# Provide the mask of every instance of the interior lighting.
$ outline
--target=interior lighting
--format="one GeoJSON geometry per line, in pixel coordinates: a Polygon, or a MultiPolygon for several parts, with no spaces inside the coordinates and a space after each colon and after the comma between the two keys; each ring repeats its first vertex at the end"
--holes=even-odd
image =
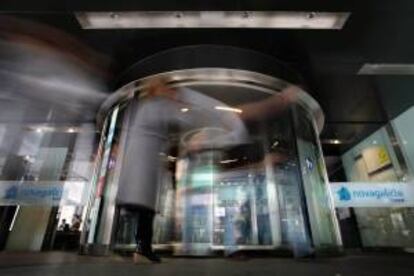
{"type": "Polygon", "coordinates": [[[242,110],[237,108],[235,108],[224,106],[215,106],[216,111],[217,110],[228,111],[238,113],[242,113],[242,110]]]}
{"type": "Polygon", "coordinates": [[[338,145],[343,143],[344,142],[343,140],[335,139],[324,139],[323,138],[322,143],[327,144],[331,144],[338,145]]]}
{"type": "Polygon", "coordinates": [[[75,12],[75,16],[83,29],[112,29],[151,28],[246,28],[291,29],[342,29],[350,15],[349,12],[282,11],[124,11],[110,12],[93,11],[91,12],[75,12]]]}
{"type": "Polygon", "coordinates": [[[271,148],[274,148],[278,146],[279,145],[279,141],[277,140],[272,144],[271,148]]]}
{"type": "Polygon", "coordinates": [[[381,64],[371,63],[367,63],[362,66],[358,72],[358,75],[414,75],[414,64],[381,64]]]}
{"type": "Polygon", "coordinates": [[[223,164],[233,163],[238,161],[238,159],[229,159],[227,160],[223,160],[219,162],[223,164]]]}

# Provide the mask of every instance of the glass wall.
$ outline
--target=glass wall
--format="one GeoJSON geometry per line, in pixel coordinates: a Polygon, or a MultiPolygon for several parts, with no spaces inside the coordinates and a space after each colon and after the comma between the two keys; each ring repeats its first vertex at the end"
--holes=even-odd
{"type": "Polygon", "coordinates": [[[83,225],[82,221],[83,205],[86,201],[89,187],[88,182],[92,175],[93,156],[96,134],[94,124],[65,125],[53,124],[0,124],[0,226],[0,248],[6,250],[25,250],[38,251],[44,249],[63,248],[63,240],[67,240],[69,234],[73,241],[69,247],[76,248],[83,225]]]}
{"type": "Polygon", "coordinates": [[[156,248],[172,248],[176,254],[205,255],[217,251],[290,249],[297,256],[303,256],[330,249],[339,251],[341,243],[328,189],[326,175],[319,143],[316,123],[310,112],[290,89],[277,92],[257,89],[253,86],[238,85],[234,82],[215,84],[211,81],[198,84],[171,86],[168,93],[175,93],[173,98],[164,95],[149,97],[146,93],[126,94],[130,98],[122,105],[113,107],[107,117],[100,146],[95,185],[100,192],[91,197],[89,213],[90,222],[87,244],[100,244],[118,249],[134,248],[134,234],[137,224],[136,217],[127,210],[117,207],[116,189],[125,182],[122,177],[124,165],[132,167],[139,163],[125,162],[129,149],[128,144],[132,142],[143,133],[134,132],[132,123],[141,110],[145,111],[139,126],[145,128],[148,119],[152,126],[144,130],[161,138],[163,144],[157,150],[158,187],[153,241],[156,248]],[[106,222],[114,218],[112,226],[106,222]]]}
{"type": "Polygon", "coordinates": [[[341,240],[338,234],[339,229],[334,213],[333,202],[329,190],[326,169],[318,137],[315,131],[315,126],[313,121],[301,107],[295,110],[297,145],[299,153],[300,165],[305,196],[306,206],[308,212],[310,225],[313,236],[314,245],[321,250],[329,250],[333,244],[341,244],[341,240]]]}
{"type": "Polygon", "coordinates": [[[402,151],[403,156],[407,166],[407,171],[405,172],[408,178],[412,179],[414,176],[414,144],[413,140],[414,136],[414,127],[413,129],[412,124],[414,117],[414,107],[412,107],[406,111],[392,121],[391,124],[395,131],[396,137],[400,147],[402,151]]]}
{"type": "MultiPolygon", "coordinates": [[[[371,182],[375,183],[388,182],[407,182],[411,183],[412,177],[412,151],[411,146],[412,134],[410,121],[412,122],[414,110],[410,109],[395,119],[388,125],[379,129],[343,155],[342,159],[348,181],[353,182],[371,182]]],[[[363,246],[366,247],[387,247],[410,248],[414,247],[414,236],[411,229],[414,227],[414,215],[413,208],[394,208],[378,207],[376,208],[354,208],[363,246]]]]}

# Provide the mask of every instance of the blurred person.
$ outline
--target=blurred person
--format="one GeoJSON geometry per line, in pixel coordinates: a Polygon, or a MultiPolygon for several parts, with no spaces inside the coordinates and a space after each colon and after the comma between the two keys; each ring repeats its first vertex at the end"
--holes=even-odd
{"type": "Polygon", "coordinates": [[[61,223],[58,228],[58,231],[68,232],[70,231],[70,227],[66,220],[67,219],[63,219],[61,222],[61,223]]]}
{"type": "Polygon", "coordinates": [[[242,259],[246,257],[242,252],[238,250],[238,246],[242,245],[246,245],[249,241],[251,237],[251,204],[249,196],[246,192],[239,188],[236,191],[234,203],[233,205],[226,208],[225,225],[225,234],[224,239],[225,251],[224,249],[225,256],[232,258],[238,258],[242,259]]]}
{"type": "Polygon", "coordinates": [[[236,225],[238,229],[239,235],[238,235],[236,240],[237,244],[245,244],[250,241],[251,231],[251,204],[250,199],[246,197],[246,198],[242,199],[242,201],[239,207],[238,215],[236,219],[236,225]]]}
{"type": "Polygon", "coordinates": [[[72,219],[71,227],[70,230],[73,231],[79,231],[81,224],[82,220],[79,214],[75,214],[72,219]]]}
{"type": "Polygon", "coordinates": [[[105,69],[109,64],[108,60],[81,43],[76,39],[57,29],[40,23],[32,22],[9,16],[0,15],[0,99],[18,107],[22,114],[21,116],[13,116],[24,120],[32,120],[30,110],[37,109],[44,114],[41,124],[67,113],[67,120],[81,119],[88,120],[94,120],[97,108],[106,97],[105,80],[109,75],[105,69]]]}
{"type": "MultiPolygon", "coordinates": [[[[33,158],[42,153],[38,147],[48,147],[42,132],[36,133],[32,132],[31,124],[50,124],[61,123],[66,126],[81,122],[93,122],[96,116],[96,112],[107,94],[106,82],[110,75],[106,69],[109,65],[109,59],[97,53],[73,37],[55,28],[37,22],[24,20],[16,17],[0,15],[0,118],[4,124],[4,130],[8,137],[0,146],[0,150],[6,158],[6,164],[12,164],[27,141],[29,154],[34,154],[33,158]],[[41,144],[36,143],[41,140],[41,144]]],[[[13,180],[11,173],[18,171],[14,168],[9,173],[3,169],[2,177],[8,180],[13,180]]],[[[38,178],[31,174],[26,174],[23,179],[19,175],[19,180],[34,181],[38,178]]],[[[65,220],[60,227],[61,231],[69,232],[70,226],[65,220]]],[[[5,239],[0,236],[0,244],[5,239]]]]}
{"type": "Polygon", "coordinates": [[[243,111],[240,116],[243,121],[258,121],[266,119],[274,118],[281,114],[289,108],[294,104],[300,101],[299,93],[300,89],[298,86],[292,85],[288,85],[278,93],[275,94],[263,100],[256,102],[244,104],[237,107],[243,111]]]}
{"type": "Polygon", "coordinates": [[[117,196],[117,202],[119,206],[137,218],[137,227],[135,230],[135,235],[136,249],[134,255],[134,262],[138,262],[142,259],[157,263],[161,261],[159,257],[155,255],[152,249],[153,225],[155,214],[155,207],[156,193],[159,180],[159,172],[161,165],[159,153],[163,150],[165,144],[168,138],[168,117],[163,112],[166,108],[170,109],[176,105],[170,100],[174,97],[175,91],[171,90],[159,80],[145,83],[146,87],[141,96],[146,95],[131,110],[131,124],[128,130],[128,139],[125,149],[123,164],[121,171],[121,178],[117,196]]]}
{"type": "Polygon", "coordinates": [[[193,147],[199,149],[209,147],[222,147],[242,143],[248,136],[244,125],[238,116],[232,112],[218,112],[214,107],[223,103],[188,88],[173,88],[167,85],[168,80],[162,77],[155,77],[144,82],[139,102],[131,107],[127,141],[124,150],[123,163],[117,197],[117,202],[120,208],[124,208],[136,214],[138,223],[135,235],[135,240],[137,245],[133,261],[148,260],[155,263],[162,261],[152,250],[153,223],[156,210],[156,198],[162,176],[166,169],[161,162],[160,153],[165,152],[169,136],[173,132],[198,129],[214,126],[224,130],[220,134],[205,140],[202,133],[197,143],[193,147]],[[192,112],[182,112],[184,108],[192,112]]]}
{"type": "MultiPolygon", "coordinates": [[[[224,245],[225,243],[225,255],[230,258],[240,260],[247,260],[246,253],[238,249],[238,245],[247,243],[251,235],[251,216],[250,201],[248,197],[241,197],[241,202],[235,206],[226,209],[224,245]]],[[[245,104],[236,107],[242,111],[239,115],[244,123],[258,122],[277,118],[294,105],[300,102],[300,88],[293,85],[289,85],[277,93],[261,101],[245,104]]],[[[250,169],[256,167],[261,167],[285,162],[290,158],[285,153],[277,151],[278,152],[269,152],[261,159],[247,165],[250,169]]],[[[200,135],[197,140],[204,139],[200,135]]],[[[197,144],[201,143],[198,141],[197,144]]]]}
{"type": "Polygon", "coordinates": [[[138,103],[130,105],[128,133],[123,156],[120,180],[117,195],[117,203],[120,208],[127,209],[137,217],[137,228],[135,233],[136,249],[134,255],[134,262],[144,260],[159,263],[160,259],[153,251],[152,247],[153,227],[154,218],[156,213],[156,200],[159,183],[165,170],[161,162],[160,153],[165,152],[169,137],[174,132],[188,130],[194,134],[189,141],[188,150],[194,152],[210,149],[216,149],[234,146],[248,142],[249,136],[243,121],[253,121],[271,117],[285,110],[296,98],[296,87],[290,87],[279,93],[263,101],[240,106],[242,113],[227,111],[217,111],[216,106],[227,106],[221,102],[189,88],[172,88],[165,77],[157,76],[143,81],[138,103]],[[214,135],[210,134],[216,130],[214,135]]]}

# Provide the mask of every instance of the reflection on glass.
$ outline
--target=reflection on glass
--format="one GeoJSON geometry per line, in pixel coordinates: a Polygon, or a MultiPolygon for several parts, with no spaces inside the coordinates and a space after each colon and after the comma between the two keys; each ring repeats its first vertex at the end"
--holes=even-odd
{"type": "MultiPolygon", "coordinates": [[[[177,88],[173,95],[158,95],[170,113],[166,113],[154,103],[155,113],[145,113],[152,121],[152,131],[163,126],[162,133],[168,135],[159,157],[162,168],[157,199],[157,216],[155,220],[153,242],[157,245],[174,244],[175,254],[204,255],[219,249],[229,253],[239,250],[271,250],[283,248],[291,249],[297,257],[311,254],[320,247],[330,247],[335,248],[339,246],[329,201],[320,152],[312,119],[295,107],[296,99],[295,88],[289,87],[274,96],[243,87],[198,85],[193,87],[177,88]],[[304,170],[304,165],[308,164],[308,171],[304,170]]],[[[133,245],[136,222],[127,212],[121,211],[119,215],[116,238],[116,243],[133,245]]],[[[120,127],[128,132],[129,126],[120,127]]],[[[141,96],[140,101],[146,101],[145,96],[141,96]]],[[[121,141],[118,147],[125,148],[121,141]]],[[[131,163],[120,166],[135,166],[131,163]]]]}

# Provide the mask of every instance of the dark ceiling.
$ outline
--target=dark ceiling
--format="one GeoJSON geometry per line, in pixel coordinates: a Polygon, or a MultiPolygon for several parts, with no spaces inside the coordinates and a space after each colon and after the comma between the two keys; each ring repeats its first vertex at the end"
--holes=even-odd
{"type": "Polygon", "coordinates": [[[2,0],[0,6],[2,12],[48,24],[72,34],[97,51],[107,56],[111,60],[110,71],[112,76],[116,76],[138,60],[160,51],[178,46],[200,44],[214,44],[229,45],[256,50],[274,57],[290,65],[302,74],[311,94],[319,101],[326,115],[326,125],[321,139],[340,139],[346,143],[339,145],[323,144],[326,155],[337,155],[414,104],[414,79],[410,76],[358,76],[357,72],[363,63],[414,63],[414,36],[412,35],[414,23],[414,1],[370,1],[315,1],[309,0],[295,1],[291,0],[279,1],[274,0],[212,1],[167,0],[161,1],[103,1],[69,0],[65,1],[41,0],[34,1],[2,0]],[[343,30],[211,29],[103,30],[82,30],[74,17],[73,11],[96,11],[147,10],[286,10],[309,11],[344,11],[352,13],[343,30]]]}

